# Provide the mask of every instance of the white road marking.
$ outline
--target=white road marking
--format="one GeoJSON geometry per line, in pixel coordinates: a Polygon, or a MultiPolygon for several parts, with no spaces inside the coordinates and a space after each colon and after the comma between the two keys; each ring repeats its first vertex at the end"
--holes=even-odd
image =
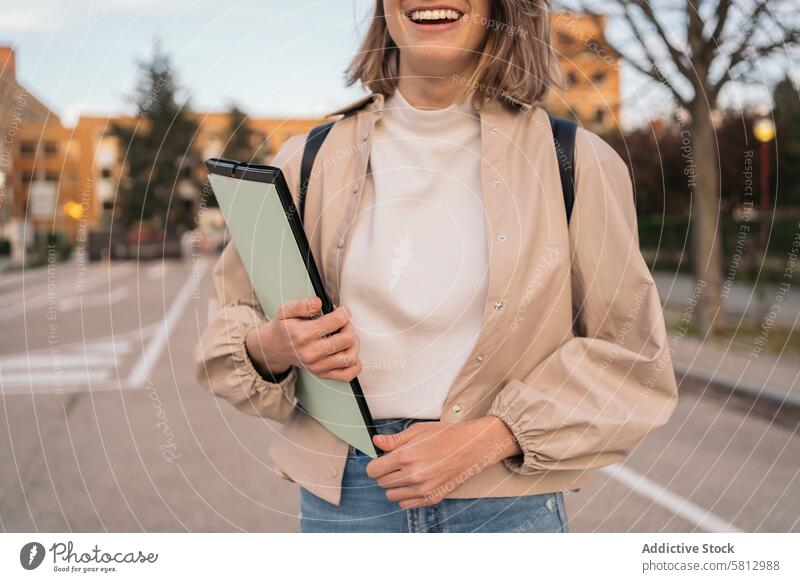
{"type": "Polygon", "coordinates": [[[620,464],[601,468],[600,470],[640,495],[650,500],[704,530],[714,533],[742,533],[739,528],[709,512],[696,504],[672,492],[639,473],[620,464]]]}
{"type": "Polygon", "coordinates": [[[129,294],[127,287],[120,287],[109,293],[71,297],[64,299],[58,300],[58,310],[62,312],[76,309],[111,305],[123,301],[128,298],[129,294]]]}
{"type": "Polygon", "coordinates": [[[160,263],[147,268],[147,277],[150,279],[159,279],[163,278],[164,274],[164,270],[165,266],[164,263],[160,263]]]}
{"type": "Polygon", "coordinates": [[[72,354],[59,356],[40,354],[28,356],[18,355],[0,359],[0,367],[3,371],[26,370],[32,369],[35,367],[46,367],[52,365],[57,356],[59,359],[59,363],[62,368],[69,368],[74,367],[79,368],[94,365],[103,365],[109,363],[109,355],[105,353],[90,353],[88,349],[85,354],[76,353],[72,354]]]}
{"type": "MultiPolygon", "coordinates": [[[[75,342],[61,346],[55,351],[51,352],[46,349],[37,350],[28,354],[22,353],[13,354],[0,358],[0,373],[4,394],[47,394],[84,391],[90,386],[96,383],[106,383],[118,369],[119,363],[117,357],[130,352],[131,340],[122,339],[116,342],[118,349],[116,354],[108,351],[102,342],[93,341],[87,343],[75,342]]],[[[113,342],[112,337],[104,341],[113,342]]]]}
{"type": "Polygon", "coordinates": [[[196,287],[202,279],[208,265],[207,261],[200,261],[197,266],[198,272],[194,272],[194,267],[170,306],[163,319],[159,324],[140,358],[128,376],[127,383],[129,388],[142,388],[148,380],[166,345],[170,335],[191,298],[196,287]]]}
{"type": "Polygon", "coordinates": [[[81,340],[30,351],[0,356],[0,386],[4,395],[33,394],[54,394],[92,391],[119,390],[119,385],[114,381],[118,376],[121,358],[131,353],[134,337],[148,337],[154,331],[155,323],[143,328],[85,342],[81,340]]]}
{"type": "Polygon", "coordinates": [[[60,385],[65,383],[76,384],[85,384],[108,380],[111,376],[110,370],[106,369],[92,370],[81,370],[69,371],[55,368],[47,371],[28,371],[8,374],[4,372],[2,374],[4,386],[12,390],[6,390],[6,394],[13,394],[15,387],[20,388],[24,386],[25,390],[15,392],[17,393],[31,392],[30,386],[44,386],[48,391],[54,390],[60,385]]]}
{"type": "MultiPolygon", "coordinates": [[[[161,321],[143,328],[104,338],[92,340],[86,343],[79,341],[68,344],[0,356],[0,384],[3,394],[49,394],[126,389],[140,389],[144,386],[166,345],[170,335],[185,309],[208,266],[208,261],[201,261],[196,272],[192,270],[161,321]],[[148,341],[145,349],[127,377],[120,383],[116,382],[120,366],[119,357],[130,353],[134,341],[145,337],[148,341]]],[[[112,300],[117,301],[127,297],[128,291],[123,288],[110,293],[112,300]]],[[[81,298],[85,303],[91,296],[81,298]]],[[[103,296],[104,301],[108,301],[108,296],[103,296]]]]}
{"type": "Polygon", "coordinates": [[[2,296],[8,298],[6,304],[0,305],[0,320],[9,320],[48,305],[51,301],[55,301],[57,305],[60,301],[79,300],[87,290],[110,281],[112,285],[131,272],[131,266],[127,263],[117,267],[112,267],[111,271],[105,269],[99,273],[92,273],[92,277],[87,277],[82,290],[76,293],[72,291],[75,285],[68,285],[67,289],[62,288],[65,280],[59,277],[60,270],[56,272],[53,282],[54,286],[52,290],[48,289],[48,284],[38,285],[33,289],[25,289],[24,302],[22,298],[23,288],[16,289],[2,296]],[[40,293],[34,295],[34,290],[38,289],[42,288],[40,293]],[[65,294],[69,294],[65,297],[60,297],[65,294]]]}

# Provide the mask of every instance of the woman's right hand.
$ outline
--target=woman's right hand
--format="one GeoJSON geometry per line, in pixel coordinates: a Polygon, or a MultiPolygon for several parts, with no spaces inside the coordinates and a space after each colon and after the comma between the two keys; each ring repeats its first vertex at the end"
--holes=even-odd
{"type": "Polygon", "coordinates": [[[330,313],[314,318],[321,308],[321,300],[315,296],[283,303],[272,320],[262,326],[249,331],[245,340],[246,349],[251,360],[261,373],[270,372],[274,375],[281,374],[293,366],[306,368],[320,378],[347,382],[356,377],[363,367],[359,357],[359,341],[349,320],[350,312],[346,307],[340,306],[330,313]]]}

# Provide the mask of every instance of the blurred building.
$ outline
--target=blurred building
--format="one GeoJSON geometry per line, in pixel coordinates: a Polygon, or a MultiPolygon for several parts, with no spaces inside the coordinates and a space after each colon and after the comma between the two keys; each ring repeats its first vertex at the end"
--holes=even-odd
{"type": "Polygon", "coordinates": [[[15,260],[20,261],[22,251],[32,238],[33,230],[24,218],[30,211],[43,220],[57,216],[53,211],[52,206],[56,199],[57,185],[63,173],[69,173],[71,166],[66,161],[61,148],[65,130],[56,115],[44,104],[19,83],[16,74],[16,56],[12,47],[0,46],[0,224],[0,239],[10,241],[15,260]]]}
{"type": "MultiPolygon", "coordinates": [[[[132,125],[136,119],[129,116],[102,117],[98,116],[81,116],[76,123],[71,139],[81,153],[78,170],[78,179],[92,195],[92,222],[96,223],[110,216],[119,182],[122,176],[125,152],[122,144],[110,134],[111,124],[132,125]]],[[[287,119],[248,117],[247,123],[252,132],[253,163],[267,163],[271,157],[290,136],[306,132],[319,123],[320,119],[287,119]]],[[[193,112],[199,128],[193,144],[201,160],[221,156],[231,132],[229,115],[225,113],[203,113],[193,112]]],[[[204,168],[197,168],[192,180],[179,180],[176,187],[177,203],[184,202],[193,207],[199,200],[201,192],[197,185],[201,183],[205,173],[204,168]]]]}
{"type": "Polygon", "coordinates": [[[610,47],[605,38],[606,16],[587,15],[565,12],[554,12],[551,19],[551,39],[561,69],[563,88],[552,91],[546,103],[548,109],[558,115],[579,119],[584,126],[601,133],[620,126],[620,77],[621,61],[619,55],[610,47]]]}

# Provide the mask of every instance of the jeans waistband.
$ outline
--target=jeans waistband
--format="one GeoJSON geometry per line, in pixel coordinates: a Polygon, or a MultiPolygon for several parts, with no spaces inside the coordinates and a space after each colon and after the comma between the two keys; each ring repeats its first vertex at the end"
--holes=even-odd
{"type": "MultiPolygon", "coordinates": [[[[431,421],[427,419],[400,418],[379,419],[372,422],[377,434],[395,434],[401,432],[416,422],[420,422],[431,421]]],[[[351,444],[348,449],[348,458],[364,457],[368,456],[354,448],[351,444]]]]}
{"type": "Polygon", "coordinates": [[[400,432],[406,429],[411,425],[417,422],[424,422],[429,420],[427,419],[401,418],[391,418],[387,419],[374,420],[374,425],[375,429],[378,434],[392,434],[400,432]]]}

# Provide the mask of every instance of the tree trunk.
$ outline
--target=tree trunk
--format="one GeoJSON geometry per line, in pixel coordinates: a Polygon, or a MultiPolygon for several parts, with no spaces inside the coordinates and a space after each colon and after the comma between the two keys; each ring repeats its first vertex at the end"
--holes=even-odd
{"type": "Polygon", "coordinates": [[[698,298],[695,322],[705,337],[724,322],[722,299],[722,264],[719,165],[719,157],[715,132],[710,109],[705,101],[706,97],[700,94],[692,105],[691,120],[682,136],[684,170],[692,197],[691,214],[691,254],[693,271],[696,281],[695,293],[698,298]]]}

